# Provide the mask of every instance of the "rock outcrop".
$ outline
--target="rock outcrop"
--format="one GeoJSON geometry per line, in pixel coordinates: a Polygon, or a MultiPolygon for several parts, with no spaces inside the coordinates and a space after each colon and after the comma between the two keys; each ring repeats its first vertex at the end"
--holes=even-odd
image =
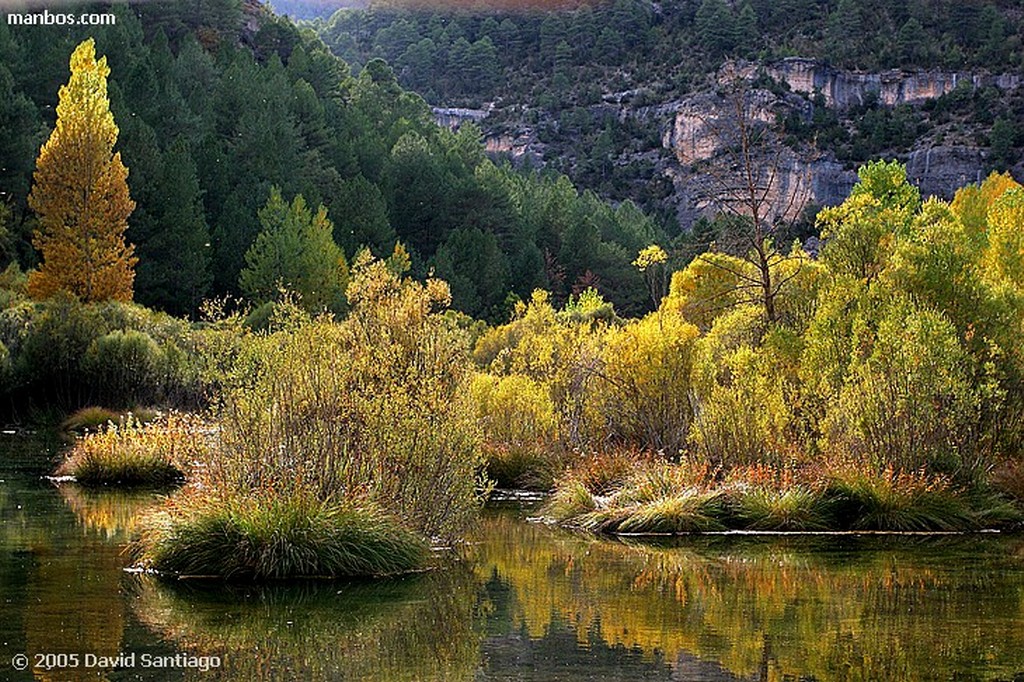
{"type": "MultiPolygon", "coordinates": [[[[840,70],[814,60],[796,57],[784,59],[766,66],[763,71],[780,83],[784,83],[793,91],[808,94],[821,92],[827,106],[839,109],[847,109],[865,104],[872,98],[887,106],[905,104],[916,105],[945,95],[960,87],[974,89],[993,87],[1002,90],[1016,90],[1024,84],[1021,75],[1016,73],[998,74],[929,70],[906,70],[896,69],[875,73],[840,70]]],[[[755,65],[744,63],[728,63],[720,72],[719,79],[728,79],[754,75],[758,69],[755,65]]]]}

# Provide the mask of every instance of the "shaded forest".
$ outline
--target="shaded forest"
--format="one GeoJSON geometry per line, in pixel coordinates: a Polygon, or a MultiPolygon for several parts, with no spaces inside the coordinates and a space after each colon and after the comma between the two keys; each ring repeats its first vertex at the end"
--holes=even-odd
{"type": "MultiPolygon", "coordinates": [[[[613,207],[557,175],[522,174],[490,162],[483,151],[479,131],[468,125],[456,133],[436,126],[424,99],[403,89],[385,61],[371,59],[355,77],[346,63],[332,55],[311,31],[302,31],[258,5],[229,0],[207,0],[187,7],[165,1],[116,8],[118,25],[93,31],[98,51],[110,62],[110,104],[120,130],[118,143],[135,206],[127,236],[137,255],[136,301],[175,314],[194,314],[203,298],[253,292],[239,283],[248,251],[267,224],[259,218],[275,188],[289,205],[299,196],[314,214],[321,204],[332,227],[333,240],[350,260],[362,245],[383,257],[400,241],[406,246],[415,275],[435,274],[451,282],[455,307],[470,315],[493,320],[505,318],[514,299],[526,297],[536,287],[550,288],[560,298],[594,285],[625,311],[640,312],[648,303],[643,280],[630,263],[639,249],[659,237],[659,226],[629,202],[613,207]]],[[[26,270],[37,263],[30,241],[35,219],[26,204],[36,155],[55,121],[56,92],[67,77],[67,56],[85,31],[59,27],[12,28],[0,21],[0,189],[3,193],[3,259],[26,270]]],[[[281,273],[284,285],[296,286],[286,273],[281,273]]]]}

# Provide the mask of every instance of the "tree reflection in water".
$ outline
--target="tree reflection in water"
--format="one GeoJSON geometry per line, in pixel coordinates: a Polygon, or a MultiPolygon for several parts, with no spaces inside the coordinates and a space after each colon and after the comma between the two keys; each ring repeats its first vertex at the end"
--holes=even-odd
{"type": "Polygon", "coordinates": [[[966,674],[1011,679],[1024,669],[1024,567],[1019,556],[1022,540],[974,536],[951,538],[693,538],[655,546],[596,540],[505,517],[490,518],[482,531],[487,540],[474,546],[472,559],[481,580],[504,585],[507,613],[502,618],[509,633],[519,627],[536,640],[566,626],[575,633],[578,646],[589,647],[596,637],[605,645],[642,650],[649,659],[662,658],[675,666],[677,675],[701,661],[722,666],[717,676],[708,671],[706,679],[759,679],[874,680],[959,679],[966,674]]]}
{"type": "Polygon", "coordinates": [[[194,673],[194,679],[261,680],[458,680],[472,680],[480,654],[478,583],[465,567],[455,563],[424,575],[376,582],[346,583],[310,581],[298,584],[233,587],[218,583],[165,584],[146,576],[140,577],[134,602],[136,616],[153,631],[193,655],[219,656],[224,664],[220,670],[194,673]]]}

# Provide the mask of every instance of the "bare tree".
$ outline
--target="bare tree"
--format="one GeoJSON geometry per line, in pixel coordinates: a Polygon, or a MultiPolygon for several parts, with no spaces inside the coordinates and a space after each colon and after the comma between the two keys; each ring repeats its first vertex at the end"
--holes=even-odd
{"type": "Polygon", "coordinates": [[[758,105],[767,93],[752,88],[747,80],[737,80],[723,92],[724,106],[699,118],[711,135],[719,141],[719,148],[709,161],[705,173],[709,181],[707,203],[733,218],[723,222],[723,232],[707,247],[710,252],[723,251],[751,264],[750,268],[737,267],[704,254],[699,257],[713,267],[726,270],[740,282],[738,302],[762,304],[769,324],[778,321],[776,299],[787,283],[799,274],[799,266],[784,273],[780,267],[786,261],[802,259],[800,255],[788,252],[778,239],[798,220],[809,200],[809,167],[773,132],[774,115],[764,107],[758,112],[758,105]],[[791,186],[795,170],[797,187],[791,186]]]}

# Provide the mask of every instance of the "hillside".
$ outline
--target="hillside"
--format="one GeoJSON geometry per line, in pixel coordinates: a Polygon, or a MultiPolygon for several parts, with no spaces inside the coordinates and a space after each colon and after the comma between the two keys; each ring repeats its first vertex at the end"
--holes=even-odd
{"type": "Polygon", "coordinates": [[[620,0],[559,12],[535,13],[391,9],[378,5],[367,11],[344,11],[314,25],[331,49],[356,66],[375,56],[393,64],[400,81],[437,107],[472,109],[492,151],[508,154],[520,162],[554,168],[614,201],[630,198],[685,230],[707,208],[706,175],[692,163],[715,164],[715,155],[693,157],[686,145],[714,146],[687,112],[719,121],[723,102],[715,93],[739,80],[749,92],[748,114],[760,116],[775,138],[786,145],[790,189],[803,184],[799,197],[787,195],[785,201],[812,206],[837,203],[853,183],[856,166],[874,158],[898,158],[908,164],[910,175],[927,192],[949,196],[956,187],[997,170],[1013,169],[1018,175],[1023,137],[1014,123],[1024,112],[1024,97],[1017,74],[1024,58],[1022,10],[1013,2],[960,3],[949,0],[920,0],[910,3],[887,0],[758,0],[728,4],[722,0],[653,3],[648,0],[620,0]]]}
{"type": "MultiPolygon", "coordinates": [[[[206,0],[185,4],[166,1],[95,7],[117,12],[117,25],[87,32],[80,27],[10,27],[0,20],[0,163],[2,265],[13,265],[11,279],[38,262],[32,243],[35,217],[27,204],[36,154],[53,125],[58,89],[68,78],[68,58],[77,43],[90,35],[109,64],[111,108],[120,131],[116,147],[129,171],[128,184],[135,204],[127,234],[138,258],[134,297],[143,304],[178,314],[194,314],[206,297],[243,297],[254,307],[267,301],[243,286],[240,276],[258,255],[249,251],[268,223],[261,215],[276,187],[287,204],[300,196],[311,210],[322,204],[333,224],[333,236],[349,263],[364,246],[385,257],[401,242],[417,277],[433,273],[451,282],[454,307],[479,319],[505,320],[516,300],[528,298],[535,287],[548,288],[560,302],[594,285],[623,313],[639,312],[651,306],[646,284],[631,263],[640,248],[662,238],[659,226],[630,202],[612,206],[556,174],[540,176],[497,166],[487,159],[479,131],[466,125],[457,134],[435,124],[429,107],[420,97],[401,88],[391,67],[379,60],[363,63],[357,76],[310,31],[302,31],[255,0],[206,0]]],[[[304,272],[275,274],[293,290],[304,272]]],[[[344,309],[343,293],[335,293],[333,311],[344,309]]]]}

